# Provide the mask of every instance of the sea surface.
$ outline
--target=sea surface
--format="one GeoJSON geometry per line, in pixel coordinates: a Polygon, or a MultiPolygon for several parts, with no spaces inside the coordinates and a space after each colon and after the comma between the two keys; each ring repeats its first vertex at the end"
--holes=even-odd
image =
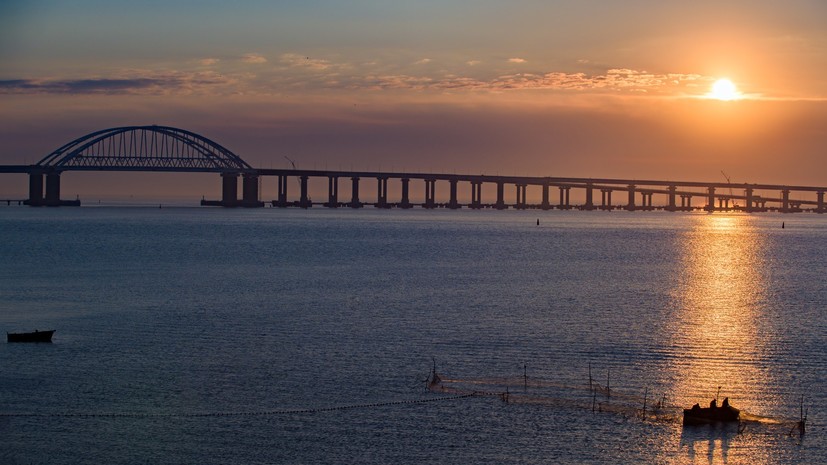
{"type": "Polygon", "coordinates": [[[271,209],[97,207],[40,208],[0,207],[0,331],[57,330],[52,344],[0,344],[0,463],[7,464],[557,464],[653,463],[810,464],[827,462],[827,215],[619,212],[271,209]],[[717,398],[742,409],[742,425],[682,428],[680,409],[717,398]],[[804,436],[796,427],[803,413],[807,418],[804,436]],[[426,382],[435,370],[442,382],[431,386],[426,382]]]}

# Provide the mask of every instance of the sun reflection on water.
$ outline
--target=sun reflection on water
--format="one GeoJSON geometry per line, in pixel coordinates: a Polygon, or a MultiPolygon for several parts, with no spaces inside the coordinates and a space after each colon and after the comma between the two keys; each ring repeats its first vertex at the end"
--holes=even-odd
{"type": "MultiPolygon", "coordinates": [[[[678,405],[688,407],[695,403],[706,404],[720,392],[719,404],[725,396],[744,412],[754,412],[757,399],[768,384],[770,375],[761,363],[766,328],[762,326],[763,303],[766,286],[764,247],[765,243],[752,217],[745,215],[706,215],[693,218],[694,224],[682,237],[681,273],[674,294],[675,309],[672,348],[674,356],[669,366],[672,397],[678,405]]],[[[711,439],[707,431],[700,439],[710,452],[715,448],[726,457],[727,442],[734,436],[725,431],[711,439]]],[[[695,453],[695,439],[691,433],[682,435],[682,443],[695,453]]]]}

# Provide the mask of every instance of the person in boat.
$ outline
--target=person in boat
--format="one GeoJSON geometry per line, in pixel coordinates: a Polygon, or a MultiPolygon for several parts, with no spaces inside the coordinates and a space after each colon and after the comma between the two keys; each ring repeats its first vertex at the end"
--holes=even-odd
{"type": "Polygon", "coordinates": [[[710,408],[712,409],[716,409],[717,407],[717,399],[712,399],[712,401],[710,403],[710,408]]]}
{"type": "Polygon", "coordinates": [[[696,412],[701,410],[701,408],[698,403],[697,403],[693,405],[691,409],[694,412],[696,412]]]}
{"type": "Polygon", "coordinates": [[[727,397],[723,400],[722,404],[722,408],[729,408],[729,404],[728,397],[727,397]]]}

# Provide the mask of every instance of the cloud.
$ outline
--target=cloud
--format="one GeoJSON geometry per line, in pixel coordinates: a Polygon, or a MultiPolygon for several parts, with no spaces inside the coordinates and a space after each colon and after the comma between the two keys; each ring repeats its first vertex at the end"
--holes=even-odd
{"type": "Polygon", "coordinates": [[[203,91],[208,87],[222,86],[233,84],[234,80],[213,72],[189,73],[174,72],[166,73],[149,73],[136,71],[132,77],[119,77],[72,79],[22,79],[0,80],[0,94],[153,94],[159,95],[175,93],[186,94],[203,91]]]}
{"type": "Polygon", "coordinates": [[[212,66],[218,64],[220,60],[217,58],[204,58],[197,61],[199,65],[206,66],[212,66]]]}
{"type": "Polygon", "coordinates": [[[254,64],[260,64],[267,63],[268,60],[263,56],[259,54],[255,53],[247,53],[241,56],[241,61],[245,63],[254,64]]]}
{"type": "Polygon", "coordinates": [[[527,61],[527,60],[517,57],[513,57],[515,58],[509,58],[507,61],[510,63],[526,63],[527,61]]]}
{"type": "Polygon", "coordinates": [[[474,66],[478,65],[482,63],[480,60],[470,60],[466,62],[466,65],[470,66],[474,66]]]}
{"type": "Polygon", "coordinates": [[[293,53],[288,53],[281,55],[280,62],[292,68],[301,68],[318,71],[324,71],[335,66],[327,60],[312,58],[308,56],[304,56],[293,53]]]}
{"type": "Polygon", "coordinates": [[[379,90],[384,89],[405,89],[421,91],[460,91],[477,92],[481,91],[496,92],[544,90],[549,91],[589,91],[603,93],[637,93],[674,94],[677,89],[683,89],[690,93],[697,93],[687,91],[701,83],[710,82],[713,78],[695,74],[656,74],[638,70],[617,68],[608,70],[604,73],[593,74],[581,73],[551,72],[542,74],[530,73],[520,73],[497,76],[488,80],[450,74],[438,77],[403,74],[378,74],[362,77],[354,76],[336,82],[348,82],[348,88],[356,90],[361,89],[379,90]]]}
{"type": "Polygon", "coordinates": [[[429,58],[424,58],[415,62],[416,65],[421,65],[430,63],[432,60],[429,58]]]}
{"type": "Polygon", "coordinates": [[[381,90],[404,90],[440,92],[504,92],[537,91],[641,94],[679,96],[698,95],[699,89],[707,87],[715,78],[694,74],[672,73],[655,73],[628,68],[613,68],[597,73],[551,71],[546,73],[514,73],[484,78],[460,73],[414,73],[392,68],[378,69],[374,66],[355,66],[294,54],[284,54],[279,57],[279,67],[265,70],[257,74],[236,72],[223,74],[211,69],[196,68],[186,71],[126,70],[106,76],[95,76],[73,79],[11,79],[0,81],[0,94],[78,94],[205,95],[253,94],[272,95],[285,91],[320,90],[376,91],[381,90]]]}

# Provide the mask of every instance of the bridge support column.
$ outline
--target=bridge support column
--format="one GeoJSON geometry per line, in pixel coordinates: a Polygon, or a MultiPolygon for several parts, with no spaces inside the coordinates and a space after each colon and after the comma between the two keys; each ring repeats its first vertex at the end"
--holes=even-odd
{"type": "Polygon", "coordinates": [[[435,197],[435,187],[436,179],[425,179],[425,202],[423,205],[424,208],[431,209],[436,208],[435,197]]]}
{"type": "Polygon", "coordinates": [[[234,207],[238,206],[237,194],[238,190],[238,173],[221,173],[222,183],[222,195],[221,206],[226,207],[234,207]]]}
{"type": "Polygon", "coordinates": [[[549,200],[549,192],[550,186],[547,182],[542,185],[542,197],[541,210],[547,210],[552,209],[549,200]]]}
{"type": "Polygon", "coordinates": [[[352,197],[351,201],[349,205],[352,208],[362,208],[362,204],[359,198],[359,185],[360,177],[352,177],[352,197]]]}
{"type": "Polygon", "coordinates": [[[706,209],[709,212],[713,212],[715,209],[715,187],[710,186],[708,189],[708,198],[707,202],[706,209]]]}
{"type": "Polygon", "coordinates": [[[458,202],[457,193],[457,189],[458,179],[452,179],[449,181],[450,189],[450,198],[448,206],[451,209],[457,209],[461,208],[458,202]]]}
{"type": "Polygon", "coordinates": [[[626,210],[631,211],[635,211],[636,209],[635,200],[636,186],[634,185],[629,185],[628,188],[628,202],[626,208],[626,210]]]}
{"type": "Polygon", "coordinates": [[[481,209],[482,207],[481,196],[481,192],[482,182],[477,182],[471,181],[471,198],[472,198],[470,207],[473,209],[481,209]]]}
{"type": "Polygon", "coordinates": [[[281,208],[287,207],[287,175],[278,175],[278,193],[277,200],[273,202],[273,206],[283,207],[281,208]]]}
{"type": "Polygon", "coordinates": [[[242,179],[243,183],[242,192],[242,206],[247,208],[256,207],[263,207],[264,203],[260,202],[258,195],[259,185],[259,176],[255,174],[244,174],[242,179]]]}
{"type": "Polygon", "coordinates": [[[677,187],[673,185],[667,188],[668,192],[668,200],[667,211],[673,212],[676,211],[676,193],[677,187]]]}
{"type": "Polygon", "coordinates": [[[824,191],[818,191],[817,194],[817,203],[816,212],[819,213],[823,213],[825,212],[824,191]]]}
{"type": "Polygon", "coordinates": [[[745,195],[746,198],[745,211],[749,213],[753,212],[754,210],[755,201],[754,196],[754,192],[752,188],[747,188],[745,195]]]}
{"type": "Polygon", "coordinates": [[[587,183],[586,188],[586,200],[584,206],[584,210],[590,211],[594,209],[593,194],[593,183],[587,183]]]}
{"type": "Polygon", "coordinates": [[[782,205],[781,212],[787,213],[790,212],[790,205],[789,198],[790,190],[786,189],[785,189],[781,191],[782,195],[782,205]]]}
{"type": "Polygon", "coordinates": [[[50,206],[61,206],[60,193],[60,173],[48,173],[46,176],[46,184],[45,205],[50,206]]]}
{"type": "Polygon", "coordinates": [[[32,206],[42,206],[44,203],[43,190],[44,186],[43,181],[43,174],[39,172],[34,172],[29,174],[29,197],[25,204],[32,206]]]}
{"type": "Polygon", "coordinates": [[[377,199],[376,208],[391,208],[387,201],[387,178],[377,177],[377,199]]]}
{"type": "Polygon", "coordinates": [[[410,203],[409,196],[409,188],[410,178],[401,178],[402,186],[402,194],[401,201],[399,207],[405,209],[409,209],[414,206],[410,203]]]}
{"type": "Polygon", "coordinates": [[[640,192],[641,196],[641,208],[644,210],[651,210],[652,208],[651,201],[652,193],[643,191],[640,192]]]}
{"type": "Polygon", "coordinates": [[[503,210],[507,208],[504,201],[504,183],[501,181],[497,181],[497,201],[494,207],[499,210],[503,210]]]}
{"type": "Polygon", "coordinates": [[[526,195],[527,187],[524,183],[515,185],[516,189],[516,202],[515,209],[526,209],[527,205],[526,204],[526,195]]]}
{"type": "Polygon", "coordinates": [[[570,187],[564,186],[560,186],[559,189],[560,199],[558,208],[562,210],[566,210],[570,209],[570,187]]]}
{"type": "Polygon", "coordinates": [[[324,205],[329,208],[339,208],[338,197],[338,176],[328,176],[328,202],[324,205]]]}
{"type": "Polygon", "coordinates": [[[299,203],[299,207],[306,209],[312,207],[312,202],[308,195],[308,176],[300,176],[300,192],[301,194],[299,203]]]}
{"type": "Polygon", "coordinates": [[[612,190],[610,189],[601,189],[601,195],[602,193],[601,202],[601,210],[612,210],[612,202],[611,198],[612,190]]]}

